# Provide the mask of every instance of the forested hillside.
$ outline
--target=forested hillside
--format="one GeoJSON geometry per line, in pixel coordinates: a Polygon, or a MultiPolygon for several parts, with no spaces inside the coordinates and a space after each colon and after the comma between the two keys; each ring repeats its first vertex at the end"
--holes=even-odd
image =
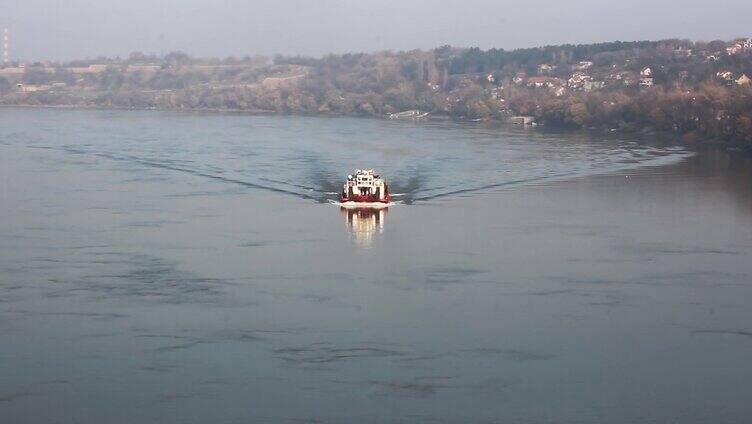
{"type": "Polygon", "coordinates": [[[418,110],[459,119],[505,119],[512,115],[531,115],[544,125],[627,131],[650,129],[673,132],[687,139],[713,139],[752,146],[752,39],[740,39],[732,41],[695,42],[680,40],[618,42],[584,45],[566,45],[514,50],[442,47],[429,51],[331,55],[320,58],[300,57],[197,59],[176,51],[161,58],[133,52],[127,59],[109,58],[61,63],[12,64],[0,69],[0,104],[99,107],[241,110],[299,114],[331,114],[385,117],[404,110],[418,110]]]}

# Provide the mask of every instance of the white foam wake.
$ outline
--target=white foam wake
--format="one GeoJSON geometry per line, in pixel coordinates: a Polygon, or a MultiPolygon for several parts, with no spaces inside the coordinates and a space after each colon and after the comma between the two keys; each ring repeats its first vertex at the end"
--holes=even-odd
{"type": "Polygon", "coordinates": [[[405,203],[403,201],[399,201],[386,203],[378,202],[342,202],[330,199],[329,198],[328,203],[338,206],[351,209],[365,208],[374,209],[386,208],[399,205],[403,205],[405,203]]]}

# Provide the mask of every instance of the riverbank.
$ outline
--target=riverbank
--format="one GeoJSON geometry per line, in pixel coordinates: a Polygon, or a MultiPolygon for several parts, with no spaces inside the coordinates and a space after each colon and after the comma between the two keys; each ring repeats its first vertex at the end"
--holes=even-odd
{"type": "MultiPolygon", "coordinates": [[[[509,123],[507,118],[498,119],[494,118],[476,119],[459,118],[446,115],[431,114],[427,117],[416,120],[409,119],[406,121],[425,122],[454,122],[462,124],[471,124],[508,129],[512,128],[528,131],[553,131],[559,133],[579,133],[591,136],[600,136],[607,137],[616,135],[631,136],[636,136],[666,145],[686,146],[695,149],[722,149],[747,154],[752,154],[752,146],[747,143],[731,143],[727,141],[700,136],[695,134],[688,136],[679,136],[674,133],[647,128],[640,131],[602,128],[574,128],[570,126],[552,125],[539,125],[535,127],[520,125],[509,123]]],[[[146,107],[127,107],[112,105],[105,106],[93,105],[77,105],[73,104],[63,105],[21,104],[0,104],[0,108],[57,109],[84,110],[141,111],[183,112],[188,113],[231,114],[255,116],[273,115],[311,117],[337,117],[384,120],[389,118],[367,115],[350,115],[334,113],[301,113],[279,112],[272,110],[248,109],[206,108],[168,108],[146,107]]]]}

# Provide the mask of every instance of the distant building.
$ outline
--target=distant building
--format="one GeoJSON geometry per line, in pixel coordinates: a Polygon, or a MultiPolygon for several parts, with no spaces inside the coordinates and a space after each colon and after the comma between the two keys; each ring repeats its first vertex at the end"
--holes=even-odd
{"type": "Polygon", "coordinates": [[[538,67],[538,72],[541,74],[548,74],[554,71],[555,70],[555,66],[551,64],[543,63],[545,64],[540,64],[538,67]]]}
{"type": "Polygon", "coordinates": [[[733,43],[732,47],[738,46],[741,50],[752,50],[752,38],[742,38],[734,40],[734,45],[733,43]]]}
{"type": "Polygon", "coordinates": [[[654,85],[654,81],[653,78],[647,77],[642,77],[644,78],[640,78],[639,83],[640,86],[646,87],[650,87],[654,85]]]}
{"type": "Polygon", "coordinates": [[[687,58],[692,57],[693,53],[692,49],[688,49],[683,47],[681,47],[674,50],[674,54],[676,57],[683,58],[687,58]]]}
{"type": "Polygon", "coordinates": [[[726,51],[728,55],[735,55],[741,53],[744,49],[742,44],[736,43],[726,48],[726,51]]]}
{"type": "MultiPolygon", "coordinates": [[[[65,69],[71,73],[80,74],[101,73],[105,71],[109,65],[105,64],[93,64],[86,67],[70,67],[65,69]]],[[[55,71],[51,69],[50,72],[55,71]]]]}
{"type": "Polygon", "coordinates": [[[540,88],[544,87],[551,88],[562,86],[565,84],[565,81],[559,78],[543,76],[536,76],[534,77],[530,77],[527,81],[527,86],[530,87],[540,88]]]}
{"type": "Polygon", "coordinates": [[[579,62],[573,66],[573,69],[579,71],[586,70],[592,67],[593,66],[593,62],[589,61],[581,61],[579,62]]]}
{"type": "Polygon", "coordinates": [[[528,125],[535,125],[535,118],[532,116],[514,116],[509,118],[509,121],[514,124],[527,126],[528,125]]]}
{"type": "Polygon", "coordinates": [[[28,93],[31,92],[37,92],[46,91],[50,90],[51,86],[46,84],[24,84],[21,83],[17,84],[17,91],[28,93]]]}
{"type": "Polygon", "coordinates": [[[582,87],[585,92],[589,92],[595,90],[601,89],[605,86],[605,82],[601,81],[592,81],[588,80],[583,82],[583,87],[582,87]]]}
{"type": "Polygon", "coordinates": [[[732,86],[734,83],[734,74],[730,71],[719,71],[721,72],[717,72],[716,76],[721,82],[722,83],[727,86],[732,86]]]}
{"type": "Polygon", "coordinates": [[[752,81],[746,74],[742,74],[741,77],[736,80],[735,83],[740,86],[749,86],[752,82],[752,81]]]}
{"type": "Polygon", "coordinates": [[[525,80],[526,78],[526,74],[522,72],[518,73],[517,73],[515,77],[513,79],[513,83],[517,85],[521,85],[525,80]]]}
{"type": "Polygon", "coordinates": [[[488,74],[486,78],[488,82],[493,83],[497,82],[495,76],[491,73],[492,74],[488,74]]]}
{"type": "Polygon", "coordinates": [[[17,66],[19,67],[9,67],[1,68],[0,71],[0,76],[5,75],[7,76],[12,75],[20,75],[24,74],[25,70],[25,67],[21,66],[17,66]]]}
{"type": "Polygon", "coordinates": [[[653,73],[652,69],[650,67],[646,67],[640,72],[640,76],[644,78],[652,77],[653,73]]]}
{"type": "Polygon", "coordinates": [[[153,72],[157,72],[161,69],[161,65],[145,64],[138,64],[134,65],[128,65],[125,72],[147,72],[145,73],[153,72]]]}
{"type": "Polygon", "coordinates": [[[590,76],[581,72],[576,72],[571,76],[567,82],[568,86],[573,89],[579,89],[583,88],[585,82],[593,79],[590,76]]]}

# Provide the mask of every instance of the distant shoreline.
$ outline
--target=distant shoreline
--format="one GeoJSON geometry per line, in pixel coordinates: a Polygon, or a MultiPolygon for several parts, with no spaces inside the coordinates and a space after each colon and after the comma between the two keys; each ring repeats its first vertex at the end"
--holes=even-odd
{"type": "Polygon", "coordinates": [[[10,106],[95,109],[187,111],[213,113],[272,114],[296,116],[336,116],[411,119],[429,114],[432,119],[503,122],[514,116],[525,125],[533,122],[550,127],[626,133],[670,133],[683,145],[711,143],[752,150],[752,37],[726,41],[696,42],[678,39],[551,46],[515,50],[443,47],[430,50],[332,55],[319,58],[299,57],[199,59],[178,51],[162,56],[133,53],[127,58],[103,58],[65,62],[11,63],[0,68],[0,103],[10,106]]]}
{"type": "MultiPolygon", "coordinates": [[[[689,141],[684,140],[676,134],[670,132],[647,129],[640,131],[609,131],[593,128],[569,128],[544,126],[534,127],[524,127],[520,125],[514,125],[499,119],[487,119],[479,121],[464,119],[458,119],[444,115],[430,115],[429,117],[416,120],[395,120],[399,122],[450,122],[458,124],[490,124],[508,129],[521,129],[525,128],[530,131],[545,129],[553,129],[567,133],[580,133],[594,135],[621,135],[638,134],[644,137],[650,137],[654,143],[673,145],[698,149],[709,148],[714,149],[718,148],[734,152],[752,153],[752,148],[738,146],[719,140],[706,139],[689,141]]],[[[38,105],[22,104],[18,105],[0,104],[0,108],[9,109],[47,109],[70,110],[103,111],[123,111],[195,113],[203,113],[220,115],[224,114],[254,116],[271,116],[368,119],[389,120],[385,117],[350,115],[329,113],[325,114],[284,113],[268,110],[226,109],[216,108],[149,108],[85,105],[38,105]]]]}

